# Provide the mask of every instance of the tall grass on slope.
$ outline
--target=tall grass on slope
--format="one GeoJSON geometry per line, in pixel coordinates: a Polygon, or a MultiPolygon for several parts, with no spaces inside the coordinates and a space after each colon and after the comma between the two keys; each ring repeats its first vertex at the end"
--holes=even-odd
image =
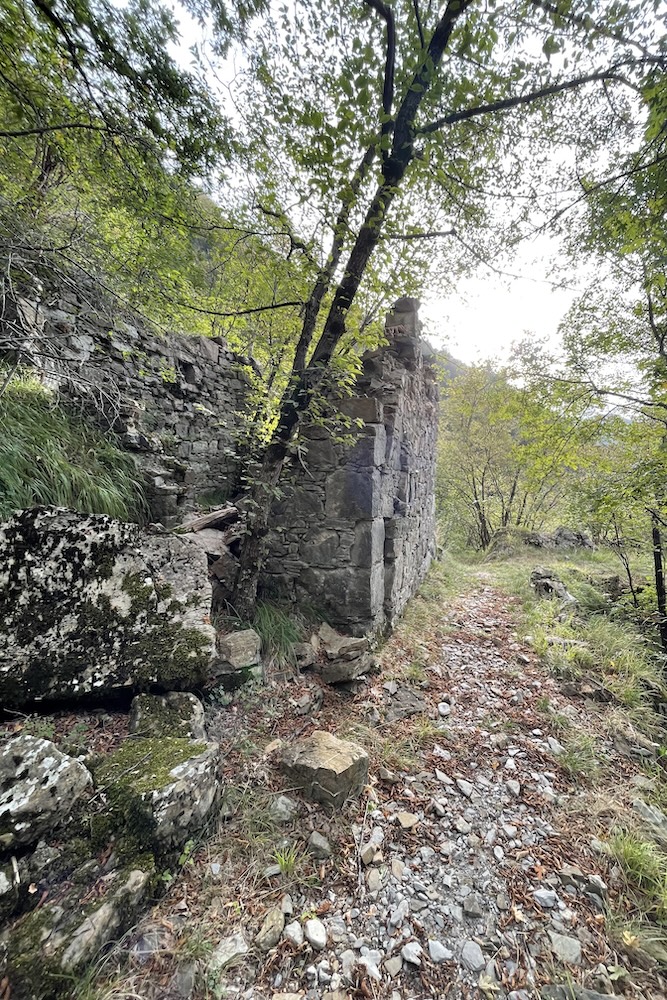
{"type": "Polygon", "coordinates": [[[83,512],[107,514],[122,520],[140,520],[145,509],[145,502],[134,462],[106,438],[79,419],[69,415],[55,403],[53,396],[33,375],[26,374],[13,377],[0,398],[0,517],[5,518],[15,510],[43,504],[69,507],[83,512]]]}

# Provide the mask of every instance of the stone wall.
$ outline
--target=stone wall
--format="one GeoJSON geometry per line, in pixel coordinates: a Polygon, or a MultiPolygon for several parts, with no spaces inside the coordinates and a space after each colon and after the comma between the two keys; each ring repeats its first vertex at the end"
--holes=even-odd
{"type": "Polygon", "coordinates": [[[23,343],[24,354],[46,373],[46,383],[57,389],[70,404],[87,413],[97,423],[119,434],[122,445],[134,453],[145,480],[151,518],[170,527],[179,525],[200,499],[221,503],[236,491],[239,469],[237,449],[238,431],[248,404],[250,362],[226,349],[223,339],[172,334],[163,337],[109,315],[104,309],[91,305],[85,295],[67,294],[50,298],[41,306],[22,301],[23,328],[34,334],[23,343]]]}
{"type": "Polygon", "coordinates": [[[363,424],[353,444],[338,442],[325,426],[312,426],[303,430],[298,454],[282,485],[284,494],[274,506],[263,583],[264,593],[283,596],[311,605],[333,623],[356,633],[378,630],[395,621],[428,569],[435,548],[434,474],[438,408],[435,377],[420,339],[416,299],[401,299],[387,319],[388,346],[366,354],[354,397],[340,403],[341,412],[363,424]]]}
{"type": "MultiPolygon", "coordinates": [[[[264,593],[310,603],[333,624],[357,633],[376,631],[393,622],[425,574],[434,550],[434,476],[437,400],[435,377],[420,339],[416,299],[400,299],[387,321],[388,345],[365,355],[355,395],[339,404],[343,414],[352,419],[354,432],[344,440],[320,425],[303,428],[295,463],[285,471],[284,494],[274,507],[268,557],[262,583],[264,593]]],[[[199,504],[222,503],[237,492],[241,462],[238,433],[249,404],[251,362],[230,352],[221,339],[172,335],[162,338],[127,322],[111,319],[78,295],[68,294],[39,307],[23,301],[24,329],[33,331],[22,347],[66,399],[120,436],[121,445],[133,452],[145,477],[151,518],[173,528],[199,504]]]]}

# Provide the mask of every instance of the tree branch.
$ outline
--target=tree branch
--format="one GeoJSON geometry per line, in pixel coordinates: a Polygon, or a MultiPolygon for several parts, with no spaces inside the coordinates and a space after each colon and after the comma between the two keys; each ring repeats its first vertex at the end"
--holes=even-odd
{"type": "Polygon", "coordinates": [[[184,301],[178,300],[171,300],[176,304],[195,312],[222,318],[231,318],[248,315],[279,309],[290,307],[301,307],[305,304],[300,300],[283,302],[241,310],[237,310],[229,312],[222,312],[215,310],[198,307],[184,301]]]}
{"type": "Polygon", "coordinates": [[[613,70],[608,70],[592,73],[557,84],[553,84],[525,94],[507,98],[451,113],[417,130],[417,135],[428,135],[440,131],[443,127],[486,115],[530,104],[547,97],[578,88],[588,83],[612,80],[633,88],[629,80],[613,70]]]}
{"type": "Polygon", "coordinates": [[[546,0],[531,0],[532,5],[551,15],[590,33],[599,35],[636,49],[646,57],[652,58],[653,54],[639,42],[625,38],[619,31],[599,25],[592,20],[589,15],[580,16],[570,13],[565,14],[556,4],[550,3],[546,0]]]}
{"type": "MultiPolygon", "coordinates": [[[[106,125],[96,125],[92,123],[76,123],[61,123],[56,125],[38,126],[17,130],[4,130],[0,131],[0,138],[19,138],[43,134],[65,130],[82,130],[110,134],[121,135],[126,138],[130,137],[129,133],[125,130],[115,129],[106,125]]],[[[137,141],[137,136],[131,136],[133,141],[137,141]]]]}
{"type": "Polygon", "coordinates": [[[453,228],[449,230],[420,232],[418,233],[392,234],[385,234],[381,236],[382,239],[393,240],[416,240],[455,236],[458,235],[456,230],[453,228]]]}
{"type": "Polygon", "coordinates": [[[425,38],[423,30],[419,8],[418,0],[413,0],[413,7],[421,46],[422,50],[425,46],[425,38]]]}
{"type": "MultiPolygon", "coordinates": [[[[393,126],[391,119],[394,95],[394,81],[396,46],[396,38],[394,17],[392,9],[382,0],[364,0],[365,3],[373,9],[385,20],[387,36],[385,68],[383,90],[383,104],[384,120],[381,127],[381,135],[389,134],[393,126]]],[[[388,156],[388,150],[383,152],[383,157],[388,156]]]]}

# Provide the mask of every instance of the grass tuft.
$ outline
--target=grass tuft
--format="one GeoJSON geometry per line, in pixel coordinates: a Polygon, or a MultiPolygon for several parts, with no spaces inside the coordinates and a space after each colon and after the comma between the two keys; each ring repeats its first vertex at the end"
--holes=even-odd
{"type": "Polygon", "coordinates": [[[304,625],[295,617],[293,613],[278,605],[267,601],[259,601],[256,606],[255,613],[252,626],[261,638],[263,654],[273,658],[277,665],[281,666],[294,662],[294,645],[304,640],[306,631],[304,625]]]}
{"type": "Polygon", "coordinates": [[[91,513],[106,514],[122,520],[141,520],[147,508],[134,461],[108,439],[81,420],[70,415],[56,404],[53,395],[32,375],[26,374],[13,377],[0,400],[0,517],[7,518],[13,511],[39,505],[54,505],[91,513]]]}
{"type": "Polygon", "coordinates": [[[558,757],[559,763],[570,777],[583,779],[593,783],[599,777],[600,763],[595,747],[594,737],[584,733],[572,734],[565,744],[565,752],[558,757]]]}
{"type": "Polygon", "coordinates": [[[614,833],[610,841],[610,847],[613,855],[619,864],[629,884],[636,889],[640,890],[653,910],[662,917],[667,913],[667,855],[652,841],[645,839],[634,831],[620,830],[614,833]]]}

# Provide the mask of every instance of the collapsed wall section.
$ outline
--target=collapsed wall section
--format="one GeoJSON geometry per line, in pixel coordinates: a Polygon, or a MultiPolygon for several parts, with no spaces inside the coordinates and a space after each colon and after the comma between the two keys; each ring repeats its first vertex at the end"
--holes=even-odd
{"type": "Polygon", "coordinates": [[[381,629],[393,623],[427,571],[435,549],[434,477],[438,407],[435,374],[419,337],[418,304],[415,299],[400,299],[387,319],[387,346],[366,354],[354,396],[340,403],[342,413],[362,423],[352,444],[338,440],[325,425],[303,428],[297,454],[281,485],[284,494],[274,503],[262,587],[266,595],[286,596],[323,614],[333,625],[358,634],[381,629]]]}

